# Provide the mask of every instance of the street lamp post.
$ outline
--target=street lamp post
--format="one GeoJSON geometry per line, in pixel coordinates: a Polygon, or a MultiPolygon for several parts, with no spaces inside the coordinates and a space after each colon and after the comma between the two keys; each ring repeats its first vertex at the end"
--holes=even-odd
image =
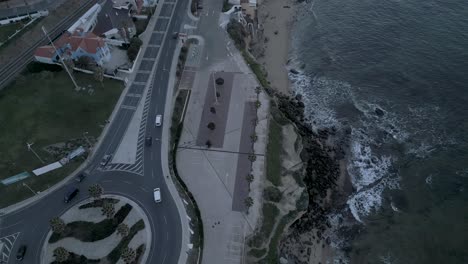
{"type": "Polygon", "coordinates": [[[21,184],[26,187],[35,195],[37,194],[30,186],[25,183],[21,184]]]}
{"type": "Polygon", "coordinates": [[[90,141],[86,136],[88,134],[90,134],[88,132],[84,132],[83,135],[86,140],[88,143],[91,149],[92,145],[90,141]]]}
{"type": "Polygon", "coordinates": [[[49,36],[44,26],[42,26],[42,30],[45,35],[49,41],[51,46],[53,47],[66,71],[71,79],[77,91],[79,91],[80,87],[79,87],[67,66],[64,61],[63,58],[57,50],[55,46],[49,36]]]}
{"type": "Polygon", "coordinates": [[[45,163],[40,157],[33,149],[32,146],[34,143],[26,143],[28,150],[32,152],[41,162],[42,163],[44,164],[45,163]]]}

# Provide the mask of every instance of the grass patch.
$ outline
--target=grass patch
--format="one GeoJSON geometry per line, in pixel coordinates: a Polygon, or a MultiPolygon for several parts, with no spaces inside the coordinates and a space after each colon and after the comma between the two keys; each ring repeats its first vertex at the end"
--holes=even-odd
{"type": "Polygon", "coordinates": [[[2,26],[0,26],[0,43],[5,41],[7,40],[9,36],[13,35],[16,31],[21,29],[23,28],[23,24],[21,23],[12,23],[2,26]]]}
{"type": "MultiPolygon", "coordinates": [[[[39,73],[20,75],[15,82],[11,84],[0,92],[0,179],[4,179],[25,171],[29,172],[43,165],[26,147],[26,142],[34,142],[33,148],[46,163],[56,162],[59,158],[42,149],[52,144],[78,139],[84,140],[83,133],[88,132],[87,136],[97,138],[103,130],[100,126],[108,119],[116,102],[122,91],[123,87],[122,83],[112,80],[104,79],[104,87],[90,75],[75,73],[78,84],[84,87],[92,87],[95,92],[91,95],[85,91],[76,92],[71,81],[65,71],[55,72],[43,71],[39,73]]],[[[78,159],[57,170],[38,177],[33,176],[23,181],[9,186],[0,185],[0,192],[3,196],[0,200],[0,207],[4,207],[27,198],[33,195],[29,190],[22,186],[23,182],[27,183],[34,191],[43,191],[65,177],[78,167],[83,160],[78,159]]]]}
{"type": "Polygon", "coordinates": [[[101,198],[103,199],[99,199],[92,201],[94,202],[87,203],[79,206],[79,209],[93,208],[98,207],[102,207],[104,203],[111,203],[115,204],[119,201],[117,199],[109,198],[101,198]]]}
{"type": "Polygon", "coordinates": [[[67,237],[73,237],[81,241],[86,242],[92,242],[103,239],[109,236],[114,233],[117,227],[127,216],[133,207],[127,203],[126,205],[122,206],[112,219],[106,219],[98,223],[87,222],[85,221],[80,221],[72,222],[66,225],[65,231],[62,233],[53,233],[49,240],[49,243],[53,243],[67,237]]]}
{"type": "Polygon", "coordinates": [[[256,76],[261,85],[266,88],[270,88],[270,85],[266,77],[267,75],[262,66],[258,63],[256,61],[253,57],[244,50],[241,51],[241,52],[244,58],[244,59],[250,67],[253,72],[256,76]]]}
{"type": "Polygon", "coordinates": [[[131,227],[128,235],[122,239],[118,245],[111,251],[107,257],[108,260],[112,263],[117,263],[121,255],[122,250],[127,247],[130,242],[134,236],[139,232],[137,231],[143,230],[145,227],[144,221],[140,219],[140,220],[131,227]]]}
{"type": "Polygon", "coordinates": [[[282,193],[281,192],[278,188],[272,186],[268,186],[264,191],[263,196],[265,200],[272,202],[276,202],[276,203],[280,201],[282,197],[282,193]]]}
{"type": "Polygon", "coordinates": [[[258,248],[262,246],[268,239],[273,230],[274,225],[277,217],[279,213],[279,209],[273,204],[267,202],[263,204],[262,212],[263,218],[262,224],[260,230],[256,233],[254,235],[249,241],[249,246],[258,248]]]}
{"type": "Polygon", "coordinates": [[[136,264],[140,263],[140,259],[143,255],[143,254],[145,251],[145,244],[141,244],[136,250],[136,257],[134,262],[132,263],[136,264]]]}
{"type": "Polygon", "coordinates": [[[267,251],[265,248],[259,249],[252,248],[254,249],[249,250],[248,254],[251,256],[252,256],[256,258],[260,258],[264,256],[267,252],[267,251]]]}
{"type": "Polygon", "coordinates": [[[281,164],[282,142],[282,131],[281,127],[274,119],[270,119],[270,123],[268,139],[267,152],[266,162],[267,172],[267,178],[273,185],[277,186],[281,186],[281,164]]]}
{"type": "MultiPolygon", "coordinates": [[[[7,39],[9,35],[4,38],[0,39],[0,42],[3,42],[2,46],[0,46],[0,50],[3,48],[7,47],[12,41],[19,38],[27,32],[30,31],[26,28],[24,28],[17,34],[12,38],[11,39],[7,39]]],[[[28,26],[28,28],[31,28],[37,25],[43,18],[43,17],[36,19],[35,21],[28,26]]],[[[20,24],[19,29],[23,28],[23,27],[20,23],[16,23],[16,24],[20,24]]],[[[10,30],[4,30],[7,32],[10,30]]],[[[15,32],[14,30],[13,33],[15,32]]]]}
{"type": "Polygon", "coordinates": [[[292,220],[293,220],[297,212],[293,211],[284,216],[279,222],[272,237],[270,241],[268,253],[266,257],[261,261],[258,262],[260,263],[277,263],[279,262],[278,257],[278,244],[285,228],[288,223],[292,220]]]}

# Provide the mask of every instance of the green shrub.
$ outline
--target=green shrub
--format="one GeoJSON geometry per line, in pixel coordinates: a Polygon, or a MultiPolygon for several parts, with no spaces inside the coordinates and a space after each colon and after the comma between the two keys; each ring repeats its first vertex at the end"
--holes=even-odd
{"type": "Polygon", "coordinates": [[[244,39],[247,35],[247,33],[241,23],[233,19],[228,23],[227,27],[227,31],[230,36],[233,40],[235,44],[238,49],[242,50],[246,47],[245,39],[244,39]]]}
{"type": "Polygon", "coordinates": [[[282,196],[282,194],[278,188],[272,186],[268,186],[264,191],[263,195],[265,200],[273,202],[278,202],[281,200],[282,196]]]}

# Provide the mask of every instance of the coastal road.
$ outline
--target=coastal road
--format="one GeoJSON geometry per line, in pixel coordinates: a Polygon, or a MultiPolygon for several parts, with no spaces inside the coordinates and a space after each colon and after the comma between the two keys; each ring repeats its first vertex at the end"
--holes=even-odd
{"type": "MultiPolygon", "coordinates": [[[[91,173],[81,185],[72,181],[40,200],[26,207],[2,217],[0,224],[0,238],[20,232],[10,249],[9,259],[2,259],[8,263],[16,263],[15,254],[20,245],[25,244],[29,247],[23,263],[39,263],[42,245],[49,229],[49,221],[52,217],[60,215],[73,205],[86,198],[88,186],[94,183],[98,183],[102,185],[106,193],[119,194],[130,198],[143,207],[149,218],[153,234],[149,258],[147,263],[177,263],[182,247],[182,232],[180,217],[174,201],[166,185],[162,171],[161,146],[162,127],[154,127],[155,115],[160,114],[164,116],[165,103],[171,65],[177,42],[171,36],[173,32],[177,32],[181,28],[182,18],[186,16],[187,0],[167,0],[159,4],[166,4],[172,12],[167,13],[168,7],[163,15],[170,21],[164,31],[156,23],[157,31],[166,37],[159,40],[159,53],[149,53],[148,58],[155,58],[159,55],[153,80],[152,76],[140,75],[138,82],[133,83],[135,89],[148,82],[152,82],[153,88],[147,118],[146,134],[151,135],[155,141],[152,146],[144,149],[143,175],[123,171],[103,170],[98,166],[104,154],[113,154],[118,147],[132,118],[135,109],[119,106],[115,117],[109,125],[108,131],[86,170],[91,173]],[[63,204],[63,195],[70,186],[79,186],[81,193],[69,204],[63,204]],[[160,187],[162,194],[162,202],[158,204],[154,203],[152,191],[156,187],[160,187]]],[[[163,122],[163,126],[170,125],[170,122],[163,122]]],[[[132,91],[132,86],[128,92],[132,91]]]]}

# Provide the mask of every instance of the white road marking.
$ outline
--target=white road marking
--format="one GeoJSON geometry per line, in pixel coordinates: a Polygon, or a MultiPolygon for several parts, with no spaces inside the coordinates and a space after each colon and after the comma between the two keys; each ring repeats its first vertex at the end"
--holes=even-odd
{"type": "Polygon", "coordinates": [[[165,224],[167,224],[167,220],[165,215],[163,216],[165,224]]]}
{"type": "Polygon", "coordinates": [[[168,232],[166,232],[166,240],[168,240],[169,236],[168,232]]]}
{"type": "Polygon", "coordinates": [[[131,184],[131,182],[127,181],[122,181],[128,184],[131,184]]]}
{"type": "Polygon", "coordinates": [[[165,254],[162,262],[163,263],[164,263],[166,258],[166,256],[165,254]]]}

